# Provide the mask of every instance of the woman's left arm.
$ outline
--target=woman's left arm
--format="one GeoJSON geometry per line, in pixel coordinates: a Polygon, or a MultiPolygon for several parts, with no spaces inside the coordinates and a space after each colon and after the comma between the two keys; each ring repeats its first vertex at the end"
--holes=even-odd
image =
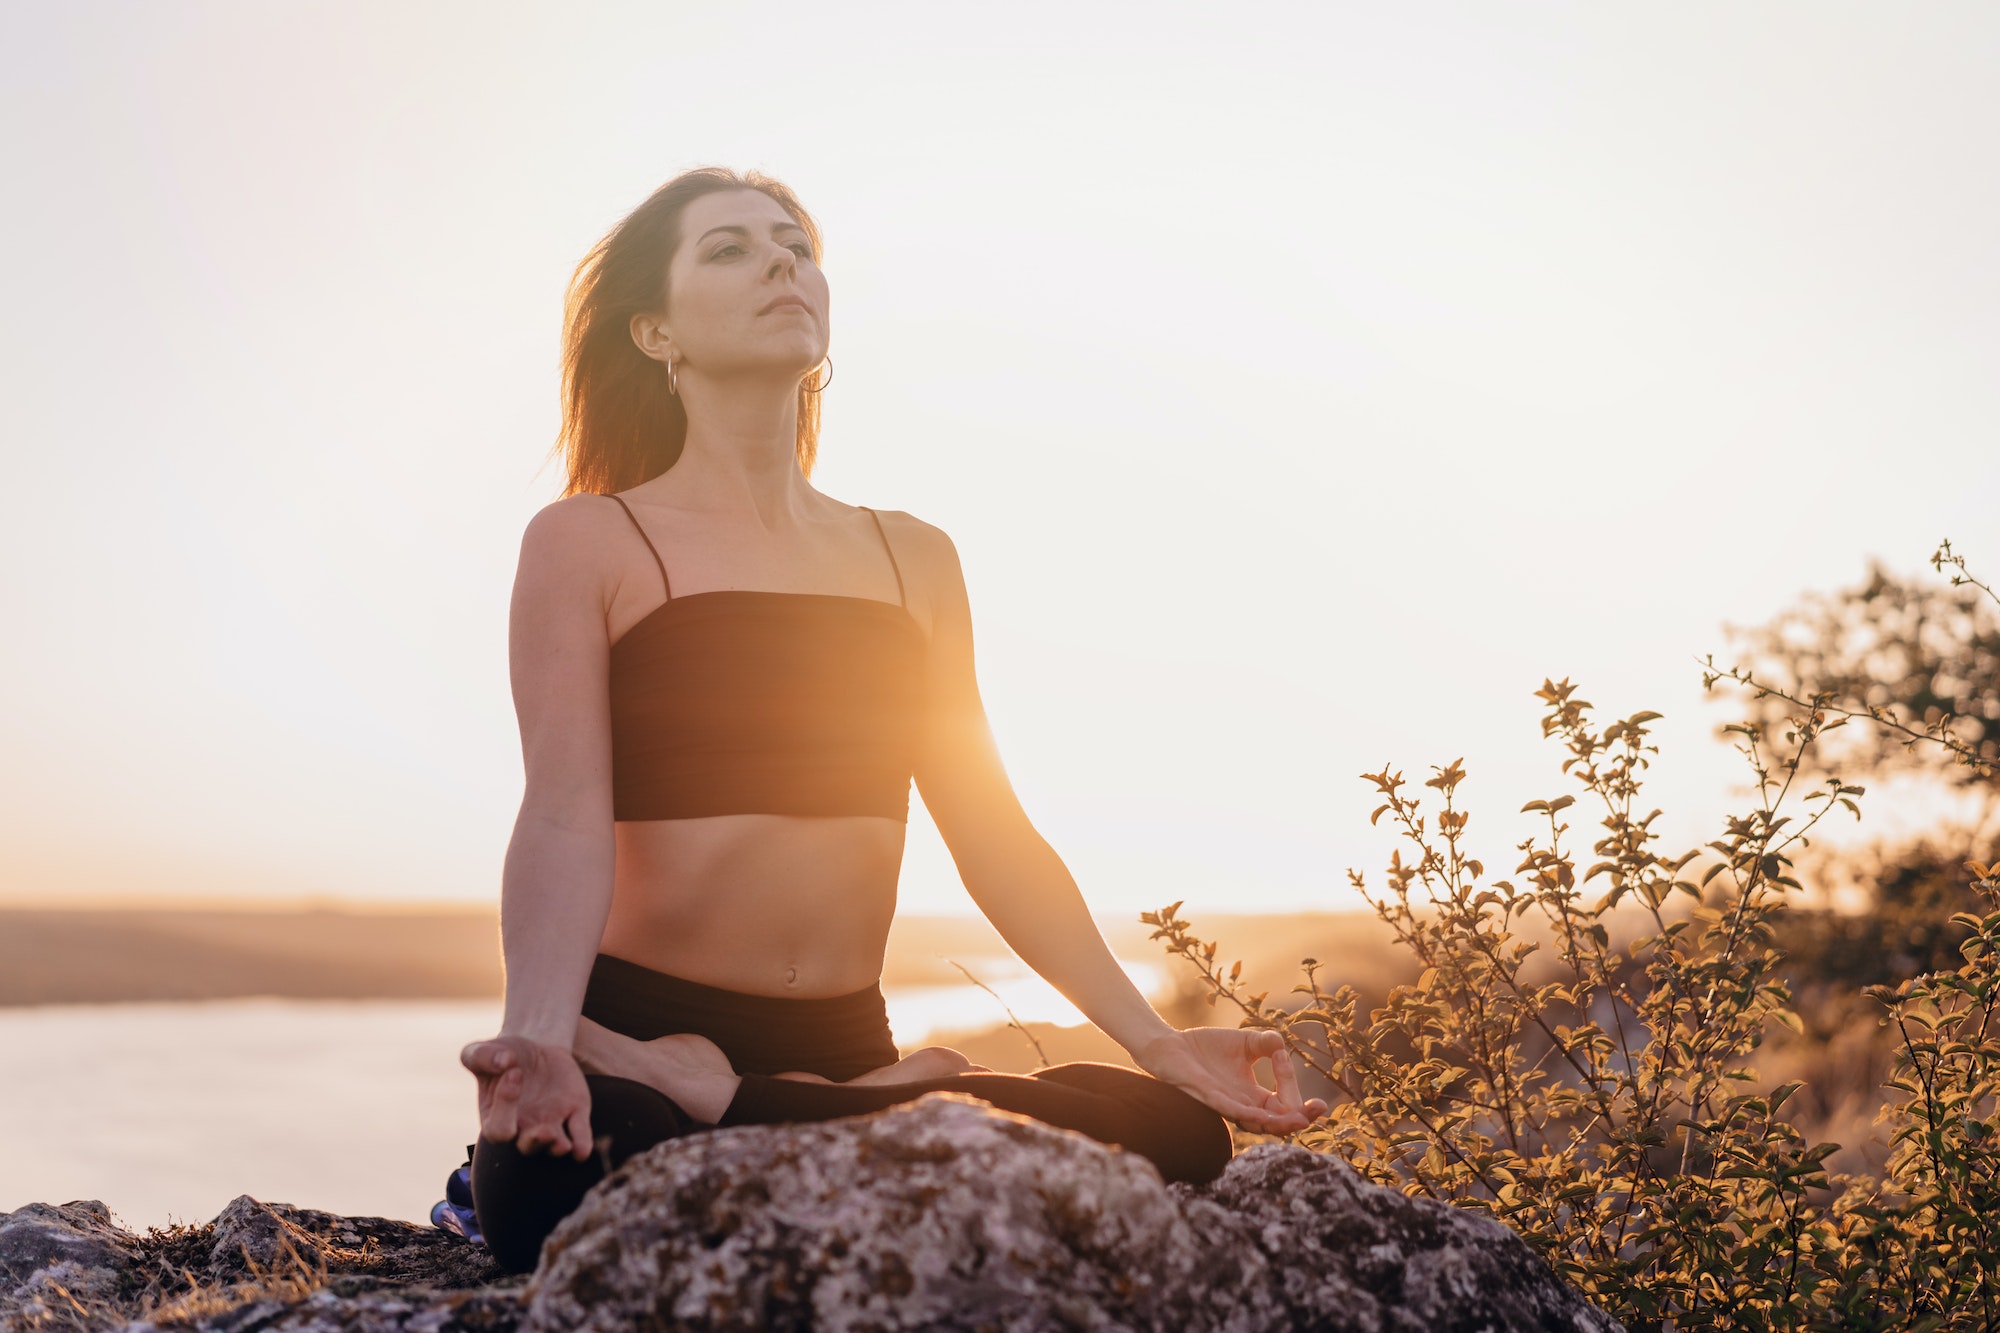
{"type": "Polygon", "coordinates": [[[1113,957],[1062,860],[1032,826],[1007,778],[988,725],[974,671],[971,615],[958,555],[944,532],[901,515],[908,546],[921,545],[921,579],[930,614],[928,727],[916,774],[918,787],[973,900],[1017,954],[1127,1051],[1142,1069],[1185,1090],[1230,1119],[1262,1132],[1289,1133],[1325,1112],[1324,1102],[1303,1100],[1282,1038],[1276,1032],[1212,1027],[1176,1030],[1156,1013],[1113,957]],[[1271,1062],[1275,1092],[1257,1083],[1254,1066],[1264,1058],[1271,1062]]]}

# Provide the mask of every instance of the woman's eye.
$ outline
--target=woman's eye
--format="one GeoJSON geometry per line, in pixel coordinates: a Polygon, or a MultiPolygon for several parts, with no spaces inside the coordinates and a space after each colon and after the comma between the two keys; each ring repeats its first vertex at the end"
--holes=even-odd
{"type": "Polygon", "coordinates": [[[802,242],[797,243],[790,247],[794,253],[798,255],[802,258],[811,259],[811,248],[806,244],[802,242]]]}
{"type": "Polygon", "coordinates": [[[740,247],[733,244],[726,244],[716,248],[711,254],[711,258],[721,258],[740,251],[740,247]]]}

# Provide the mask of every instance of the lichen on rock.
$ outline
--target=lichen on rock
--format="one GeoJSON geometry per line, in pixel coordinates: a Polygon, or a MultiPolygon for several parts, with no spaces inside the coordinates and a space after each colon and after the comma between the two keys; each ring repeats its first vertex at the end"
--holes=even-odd
{"type": "Polygon", "coordinates": [[[1618,1327],[1566,1286],[1514,1235],[1495,1222],[1363,1183],[1343,1162],[1283,1144],[1246,1151],[1209,1187],[1168,1186],[1146,1159],[952,1093],[936,1093],[879,1113],[821,1124],[748,1127],[669,1142],[636,1156],[607,1178],[550,1237],[529,1288],[525,1333],[632,1328],[822,1330],[1111,1328],[1173,1330],[1555,1330],[1583,1333],[1618,1327]]]}
{"type": "Polygon", "coordinates": [[[531,1278],[505,1278],[483,1250],[425,1225],[349,1217],[238,1197],[211,1223],[136,1236],[117,1227],[103,1203],[33,1204],[0,1218],[0,1333],[123,1329],[131,1333],[564,1333],[579,1330],[1117,1329],[1212,1333],[1307,1329],[1360,1333],[1610,1333],[1619,1326],[1558,1280],[1518,1237],[1490,1219],[1367,1184],[1340,1160],[1276,1142],[1249,1148],[1208,1186],[1167,1185],[1146,1158],[952,1093],[934,1093],[882,1112],[823,1123],[726,1128],[667,1142],[634,1157],[598,1185],[550,1237],[531,1278]]]}

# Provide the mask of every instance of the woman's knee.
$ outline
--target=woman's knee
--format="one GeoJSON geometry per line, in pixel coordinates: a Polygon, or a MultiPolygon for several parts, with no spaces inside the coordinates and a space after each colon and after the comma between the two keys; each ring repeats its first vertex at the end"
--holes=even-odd
{"type": "Polygon", "coordinates": [[[591,1092],[590,1127],[601,1148],[585,1160],[543,1151],[524,1155],[512,1142],[493,1142],[482,1138],[475,1148],[471,1172],[474,1207],[485,1242],[500,1263],[511,1272],[526,1272],[535,1268],[543,1240],[603,1176],[632,1155],[666,1139],[704,1128],[663,1093],[632,1080],[592,1075],[585,1078],[591,1092]]]}
{"type": "Polygon", "coordinates": [[[1035,1072],[1033,1077],[1096,1093],[1146,1108],[1150,1113],[1198,1119],[1205,1116],[1221,1120],[1219,1115],[1181,1088],[1140,1070],[1098,1062],[1074,1062],[1044,1068],[1035,1072]]]}
{"type": "Polygon", "coordinates": [[[595,1155],[583,1161],[542,1151],[524,1155],[512,1142],[495,1142],[482,1138],[475,1147],[471,1170],[471,1185],[475,1212],[484,1242],[504,1269],[514,1273],[529,1272],[536,1266],[542,1243],[559,1222],[578,1206],[585,1194],[605,1173],[601,1159],[595,1155]]]}
{"type": "Polygon", "coordinates": [[[1180,1088],[1139,1070],[1097,1062],[1075,1062],[1038,1069],[1033,1077],[1114,1098],[1125,1105],[1134,1131],[1129,1145],[1145,1153],[1161,1171],[1164,1178],[1198,1184],[1212,1180],[1224,1170],[1234,1153],[1233,1140],[1225,1117],[1180,1088]]]}
{"type": "Polygon", "coordinates": [[[1031,1077],[1110,1095],[1143,1095],[1138,1090],[1149,1084],[1166,1085],[1151,1075],[1129,1067],[1101,1062],[1069,1062],[1044,1067],[1033,1071],[1031,1077]]]}

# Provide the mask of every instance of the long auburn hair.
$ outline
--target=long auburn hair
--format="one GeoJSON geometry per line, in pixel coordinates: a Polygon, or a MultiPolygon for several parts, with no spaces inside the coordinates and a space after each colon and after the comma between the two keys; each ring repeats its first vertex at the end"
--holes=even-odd
{"type": "MultiPolygon", "coordinates": [[[[817,225],[787,185],[761,173],[702,166],[667,181],[609,231],[578,264],[566,291],[563,342],[563,419],[551,456],[562,454],[568,473],[563,495],[625,491],[672,468],[684,448],[688,423],[682,400],[669,392],[667,368],[641,351],[629,334],[632,315],[658,309],[665,297],[667,264],[679,243],[682,216],[689,203],[708,194],[737,189],[759,190],[784,207],[806,234],[816,263],[823,252],[817,225]]],[[[823,366],[803,377],[798,394],[796,456],[801,472],[809,477],[816,457],[823,366]]]]}

